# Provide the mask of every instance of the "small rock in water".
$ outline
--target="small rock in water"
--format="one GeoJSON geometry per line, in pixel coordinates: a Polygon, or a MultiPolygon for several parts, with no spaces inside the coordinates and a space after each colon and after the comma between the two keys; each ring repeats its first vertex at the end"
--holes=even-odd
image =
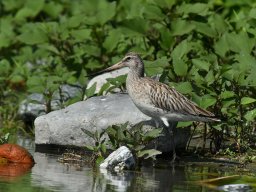
{"type": "Polygon", "coordinates": [[[127,147],[123,146],[117,149],[117,150],[113,152],[106,158],[102,164],[100,164],[100,168],[105,169],[109,169],[113,170],[118,171],[126,169],[132,169],[135,165],[135,160],[131,152],[127,147]]]}

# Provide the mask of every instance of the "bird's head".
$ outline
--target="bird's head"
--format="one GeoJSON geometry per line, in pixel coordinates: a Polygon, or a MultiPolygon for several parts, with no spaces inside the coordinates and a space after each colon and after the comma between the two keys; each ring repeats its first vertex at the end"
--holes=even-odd
{"type": "Polygon", "coordinates": [[[124,67],[128,67],[133,70],[138,71],[143,71],[144,74],[144,66],[143,62],[141,58],[137,53],[131,52],[127,54],[126,54],[124,58],[122,60],[115,64],[103,70],[96,73],[97,74],[101,74],[107,72],[108,72],[119,69],[124,67]]]}

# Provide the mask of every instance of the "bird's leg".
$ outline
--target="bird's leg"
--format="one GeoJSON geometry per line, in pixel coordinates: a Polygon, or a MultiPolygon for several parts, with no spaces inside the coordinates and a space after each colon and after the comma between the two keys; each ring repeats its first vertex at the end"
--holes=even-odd
{"type": "Polygon", "coordinates": [[[167,119],[163,119],[162,117],[163,123],[164,123],[168,133],[170,134],[170,136],[172,147],[173,156],[171,161],[172,165],[174,163],[177,156],[176,155],[175,145],[174,134],[174,130],[176,127],[178,122],[168,122],[167,119]]]}
{"type": "Polygon", "coordinates": [[[175,140],[174,133],[174,129],[176,128],[177,124],[177,122],[169,122],[169,126],[168,130],[171,138],[172,146],[173,156],[171,161],[172,165],[175,161],[177,156],[176,155],[176,151],[175,147],[176,148],[175,142],[174,138],[175,140]]]}
{"type": "MultiPolygon", "coordinates": [[[[157,150],[158,145],[159,141],[159,137],[158,136],[155,140],[154,144],[155,144],[154,148],[157,150]]],[[[160,124],[158,120],[154,119],[156,129],[157,128],[159,128],[160,124]]]]}

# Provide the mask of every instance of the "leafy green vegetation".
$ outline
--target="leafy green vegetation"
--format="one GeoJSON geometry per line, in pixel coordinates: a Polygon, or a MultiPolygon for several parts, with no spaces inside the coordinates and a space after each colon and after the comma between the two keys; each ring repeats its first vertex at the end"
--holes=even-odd
{"type": "Polygon", "coordinates": [[[94,143],[93,145],[86,145],[85,147],[93,153],[92,162],[95,162],[97,166],[103,161],[107,154],[107,149],[113,151],[117,149],[122,146],[125,146],[129,148],[133,154],[135,159],[136,159],[137,165],[140,165],[141,160],[150,158],[155,159],[156,155],[162,154],[161,152],[155,149],[148,149],[146,145],[153,141],[155,139],[161,136],[162,130],[160,128],[147,131],[142,129],[142,124],[136,125],[130,128],[128,126],[128,122],[120,126],[114,125],[109,127],[105,130],[100,132],[98,131],[92,132],[82,128],[82,131],[88,136],[93,139],[94,143]],[[107,137],[110,140],[106,140],[107,137]]]}
{"type": "MultiPolygon", "coordinates": [[[[17,125],[10,124],[16,117],[18,102],[27,94],[33,92],[41,93],[45,96],[47,112],[51,111],[50,102],[54,91],[58,90],[61,85],[79,83],[83,88],[84,92],[77,99],[63,104],[65,106],[80,99],[85,95],[92,96],[94,88],[89,91],[85,92],[88,79],[84,77],[118,61],[125,53],[131,50],[140,53],[145,60],[146,74],[150,76],[160,74],[160,80],[174,86],[182,93],[188,96],[202,107],[207,108],[223,119],[222,123],[213,125],[210,133],[217,152],[222,147],[222,143],[227,139],[234,140],[239,149],[242,146],[251,146],[255,141],[255,127],[256,107],[255,89],[256,81],[254,77],[256,70],[256,37],[256,5],[254,0],[243,0],[239,1],[225,0],[198,1],[190,0],[183,1],[177,0],[137,0],[132,3],[128,0],[107,1],[83,0],[72,1],[64,0],[49,1],[45,0],[1,0],[0,5],[0,109],[1,113],[0,117],[5,124],[1,124],[1,131],[7,127],[13,127],[17,125]]],[[[103,93],[105,88],[111,90],[111,84],[116,87],[123,86],[123,77],[119,80],[111,80],[99,93],[103,93]]]]}

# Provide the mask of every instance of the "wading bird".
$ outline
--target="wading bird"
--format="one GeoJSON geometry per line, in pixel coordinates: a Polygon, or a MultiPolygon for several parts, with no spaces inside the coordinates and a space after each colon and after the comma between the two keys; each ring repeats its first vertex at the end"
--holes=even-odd
{"type": "Polygon", "coordinates": [[[129,72],[126,81],[126,87],[129,95],[134,103],[140,111],[146,115],[151,117],[157,122],[161,122],[171,135],[173,150],[173,155],[172,162],[174,162],[176,156],[173,130],[176,126],[179,121],[189,121],[216,122],[220,121],[214,114],[206,110],[201,108],[196,104],[188,99],[183,95],[173,88],[165,84],[144,76],[144,64],[140,56],[136,53],[131,52],[126,55],[121,61],[116,64],[101,71],[95,74],[99,74],[111,71],[125,67],[129,67],[129,72]]]}

